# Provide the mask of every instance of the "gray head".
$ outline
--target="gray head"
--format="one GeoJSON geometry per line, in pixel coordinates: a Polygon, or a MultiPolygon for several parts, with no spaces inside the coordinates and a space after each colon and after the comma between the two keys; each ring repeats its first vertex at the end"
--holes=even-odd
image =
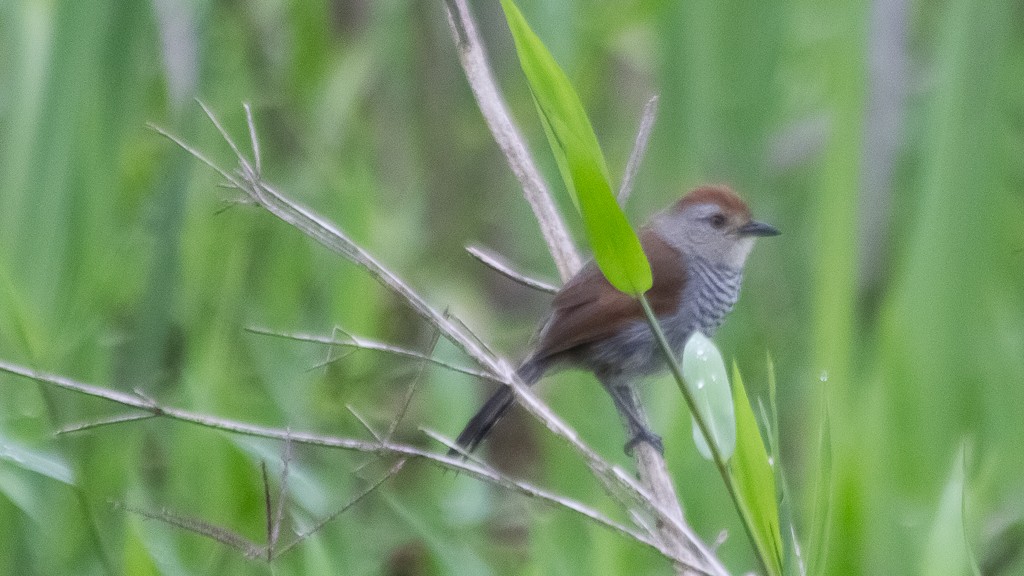
{"type": "Polygon", "coordinates": [[[655,217],[653,224],[655,229],[669,245],[688,255],[699,256],[714,264],[738,270],[742,269],[757,237],[779,235],[779,231],[770,225],[752,220],[749,206],[738,196],[725,186],[704,186],[691,191],[666,211],[655,217]]]}

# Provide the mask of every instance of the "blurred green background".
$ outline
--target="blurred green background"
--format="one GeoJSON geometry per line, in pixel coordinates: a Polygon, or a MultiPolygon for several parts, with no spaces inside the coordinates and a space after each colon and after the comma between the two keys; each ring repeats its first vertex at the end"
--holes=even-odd
{"type": "MultiPolygon", "coordinates": [[[[487,245],[538,278],[557,277],[527,205],[482,120],[461,73],[440,0],[262,0],[258,1],[6,0],[0,3],[0,358],[122,390],[138,389],[171,405],[272,426],[367,438],[346,404],[385,430],[418,367],[409,361],[363,351],[320,369],[330,350],[245,332],[248,325],[329,335],[333,328],[424,350],[432,331],[358,270],[262,212],[236,204],[206,168],[144,126],[147,120],[168,128],[230,166],[232,156],[191,98],[202,97],[244,143],[243,100],[253,103],[269,181],[338,224],[440,308],[448,307],[512,359],[522,355],[550,297],[513,284],[475,262],[462,247],[487,245]]],[[[737,360],[752,398],[767,397],[766,354],[773,355],[778,376],[783,466],[790,481],[800,539],[809,542],[819,470],[822,406],[827,398],[832,426],[832,508],[825,544],[828,574],[967,574],[966,541],[988,574],[1024,574],[1014,554],[1024,540],[1024,7],[1020,0],[816,2],[521,0],[525,16],[575,81],[615,174],[622,174],[646,98],[661,94],[658,123],[628,212],[637,224],[699,182],[728,182],[785,235],[760,243],[751,259],[741,301],[716,339],[727,358],[737,360]]],[[[115,405],[0,375],[0,574],[668,574],[669,566],[653,553],[565,512],[417,463],[270,567],[199,536],[116,509],[110,502],[196,517],[263,541],[262,459],[278,484],[283,446],[159,419],[54,436],[56,429],[121,413],[115,405]]],[[[708,541],[729,530],[719,553],[736,573],[755,568],[744,536],[716,472],[694,450],[682,400],[672,382],[660,379],[645,389],[691,522],[708,541]]],[[[621,516],[575,457],[521,413],[503,423],[484,454],[503,468],[621,516]]],[[[357,454],[296,447],[290,463],[288,529],[303,530],[341,506],[390,466],[357,454]]],[[[501,85],[563,207],[566,200],[496,0],[472,2],[501,85]]],[[[397,435],[403,441],[431,446],[419,426],[454,435],[486,395],[485,383],[430,368],[397,435]]],[[[628,466],[614,409],[591,377],[563,373],[541,387],[553,406],[607,457],[628,466]]],[[[436,354],[462,361],[443,341],[436,354]]]]}

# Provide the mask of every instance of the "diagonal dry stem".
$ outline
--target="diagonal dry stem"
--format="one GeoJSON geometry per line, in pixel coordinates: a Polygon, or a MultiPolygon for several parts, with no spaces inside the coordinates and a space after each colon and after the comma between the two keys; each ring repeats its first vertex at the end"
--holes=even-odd
{"type": "MultiPolygon", "coordinates": [[[[257,334],[284,338],[299,341],[323,344],[332,346],[382,352],[398,356],[410,358],[428,362],[452,371],[495,382],[502,382],[495,375],[485,372],[450,363],[420,352],[346,333],[343,333],[347,339],[342,340],[309,333],[276,331],[261,327],[247,327],[247,331],[257,334]]],[[[338,357],[331,360],[336,361],[338,357]]]]}
{"type": "Polygon", "coordinates": [[[506,277],[518,283],[537,290],[551,294],[557,293],[558,288],[548,283],[527,276],[514,270],[499,257],[495,254],[481,247],[475,246],[466,246],[466,251],[477,260],[486,266],[506,277]]]}
{"type": "Polygon", "coordinates": [[[122,414],[94,421],[86,422],[64,426],[56,431],[55,435],[61,435],[82,432],[106,426],[152,418],[154,415],[150,413],[133,413],[131,414],[122,414]]]}
{"type": "Polygon", "coordinates": [[[465,0],[444,0],[450,26],[462,66],[471,89],[487,124],[511,169],[521,184],[524,197],[530,205],[563,281],[567,280],[581,268],[582,261],[568,233],[564,222],[518,128],[513,122],[489,66],[483,44],[480,39],[473,17],[465,0]]]}
{"type": "Polygon", "coordinates": [[[625,205],[634,187],[635,179],[645,155],[656,117],[659,98],[658,95],[652,95],[644,107],[639,127],[632,152],[627,164],[617,198],[620,205],[625,205]]]}

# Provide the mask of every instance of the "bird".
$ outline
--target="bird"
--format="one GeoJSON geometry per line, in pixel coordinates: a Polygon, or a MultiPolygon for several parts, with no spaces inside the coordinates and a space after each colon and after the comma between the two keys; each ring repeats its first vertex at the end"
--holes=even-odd
{"type": "MultiPolygon", "coordinates": [[[[674,353],[678,356],[693,333],[698,331],[711,338],[738,300],[744,266],[757,238],[781,234],[774,226],[752,219],[747,202],[725,185],[708,185],[695,188],[644,225],[637,234],[652,269],[653,285],[645,294],[674,353]]],[[[553,297],[550,313],[537,330],[532,348],[516,371],[523,384],[533,385],[548,373],[569,368],[580,368],[595,373],[627,420],[630,436],[624,448],[628,455],[639,442],[647,442],[663,453],[661,439],[643,425],[628,386],[638,378],[663,372],[668,366],[637,298],[613,288],[592,259],[573,275],[553,297]]],[[[512,388],[503,385],[490,397],[459,433],[451,455],[472,453],[515,403],[512,388]]]]}

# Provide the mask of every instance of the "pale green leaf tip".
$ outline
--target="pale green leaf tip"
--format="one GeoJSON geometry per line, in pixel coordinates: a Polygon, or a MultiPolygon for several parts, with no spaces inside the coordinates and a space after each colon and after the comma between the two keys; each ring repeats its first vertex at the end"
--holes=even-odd
{"type": "Polygon", "coordinates": [[[728,375],[720,352],[713,342],[702,333],[695,332],[684,347],[682,367],[685,382],[696,402],[698,411],[709,429],[719,453],[724,462],[728,462],[735,452],[737,440],[737,425],[733,399],[728,375]]]}

